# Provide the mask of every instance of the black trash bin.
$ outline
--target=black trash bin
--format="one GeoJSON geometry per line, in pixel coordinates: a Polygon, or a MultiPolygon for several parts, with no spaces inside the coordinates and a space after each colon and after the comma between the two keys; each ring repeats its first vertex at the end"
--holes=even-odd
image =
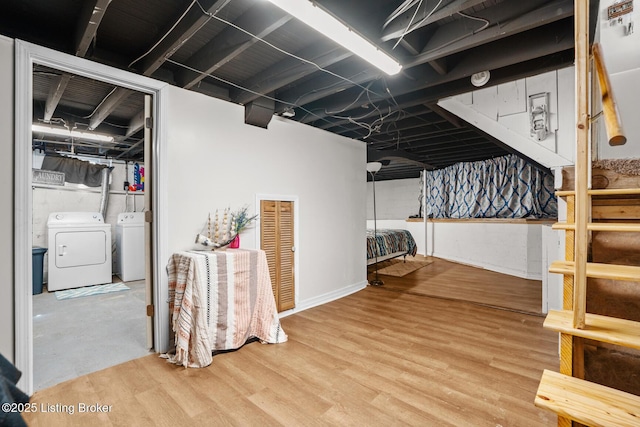
{"type": "Polygon", "coordinates": [[[33,295],[40,294],[42,293],[43,285],[43,263],[44,255],[47,251],[47,248],[37,247],[32,247],[32,273],[33,295]]]}

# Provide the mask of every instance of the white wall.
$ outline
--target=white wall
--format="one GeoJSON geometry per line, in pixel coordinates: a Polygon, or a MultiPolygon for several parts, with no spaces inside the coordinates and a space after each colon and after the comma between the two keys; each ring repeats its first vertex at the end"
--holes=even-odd
{"type": "MultiPolygon", "coordinates": [[[[475,221],[456,220],[450,221],[428,221],[425,227],[425,222],[409,222],[404,219],[379,219],[376,226],[380,229],[404,229],[410,231],[416,242],[418,255],[433,256],[527,279],[541,280],[549,286],[549,301],[545,301],[545,306],[549,305],[555,310],[557,288],[562,285],[557,276],[548,273],[549,263],[559,258],[547,258],[558,253],[557,233],[550,230],[549,224],[545,222],[514,223],[497,220],[475,221]],[[549,232],[545,236],[542,228],[548,228],[549,232]]],[[[367,219],[367,228],[373,228],[373,219],[367,219]]]]}
{"type": "MultiPolygon", "coordinates": [[[[376,212],[378,220],[403,220],[413,215],[418,215],[420,204],[419,197],[421,193],[421,183],[420,178],[415,178],[411,179],[390,180],[382,181],[376,181],[375,185],[376,191],[376,212]]],[[[367,182],[367,219],[373,219],[373,182],[367,182]]]]}
{"type": "Polygon", "coordinates": [[[552,168],[572,164],[575,150],[575,99],[574,70],[572,66],[560,70],[549,72],[508,83],[482,88],[472,92],[445,99],[439,101],[439,105],[469,122],[530,158],[547,167],[552,168]],[[549,134],[540,141],[530,133],[529,96],[548,92],[549,134]]]}
{"type": "Polygon", "coordinates": [[[0,198],[3,202],[0,207],[0,233],[3,237],[0,242],[0,353],[10,361],[14,362],[14,256],[14,232],[13,228],[14,212],[14,131],[14,41],[0,35],[0,147],[3,154],[0,158],[0,180],[3,184],[0,188],[0,198]]]}
{"type": "MultiPolygon", "coordinates": [[[[502,273],[524,278],[545,281],[551,288],[549,297],[552,310],[555,306],[554,293],[557,289],[557,275],[547,274],[549,263],[559,258],[547,259],[547,257],[557,253],[557,241],[553,238],[555,231],[551,231],[543,238],[543,227],[550,228],[548,223],[512,223],[499,221],[467,221],[463,220],[446,222],[428,221],[426,227],[424,222],[409,222],[404,219],[383,219],[377,221],[377,228],[402,229],[410,231],[416,242],[418,255],[433,256],[479,267],[502,273]],[[547,243],[551,248],[544,247],[547,243]]],[[[367,228],[373,228],[373,220],[367,219],[367,228]]]]}
{"type": "MultiPolygon", "coordinates": [[[[48,235],[47,222],[49,214],[53,212],[85,212],[89,211],[96,212],[100,210],[101,195],[102,187],[91,188],[75,184],[66,183],[64,187],[37,184],[33,184],[33,217],[32,221],[33,233],[32,246],[48,247],[48,235]]],[[[125,163],[112,163],[113,170],[110,174],[111,180],[105,223],[110,224],[112,229],[112,247],[115,248],[115,238],[117,215],[122,212],[137,211],[142,211],[144,207],[144,193],[140,191],[125,193],[123,189],[125,179],[133,184],[133,165],[129,165],[129,175],[127,179],[125,163]]],[[[48,277],[48,257],[45,255],[43,270],[45,283],[48,277]]],[[[38,168],[42,163],[43,156],[34,154],[34,168],[38,168]]],[[[118,273],[115,268],[117,256],[113,255],[114,268],[113,273],[118,273]]],[[[97,158],[94,162],[100,164],[110,164],[97,158]]]]}
{"type": "MultiPolygon", "coordinates": [[[[297,196],[299,201],[298,238],[299,275],[295,278],[299,286],[298,305],[307,306],[348,289],[358,289],[366,285],[365,233],[366,205],[366,157],[365,144],[294,122],[274,117],[267,129],[243,124],[244,112],[242,107],[172,86],[168,92],[168,125],[167,167],[168,235],[168,245],[171,252],[197,248],[193,239],[204,227],[208,213],[227,207],[235,209],[249,204],[251,213],[256,212],[256,194],[297,196]]],[[[241,235],[241,247],[253,248],[257,246],[255,231],[250,230],[241,235]]]]}
{"type": "Polygon", "coordinates": [[[459,221],[427,221],[427,251],[429,255],[475,266],[498,272],[528,279],[542,280],[542,223],[518,223],[495,221],[459,221]]]}
{"type": "MultiPolygon", "coordinates": [[[[575,67],[568,67],[562,69],[491,87],[439,101],[440,105],[475,125],[538,162],[550,168],[573,164],[575,145],[575,67]],[[542,141],[538,141],[529,134],[528,96],[540,92],[550,92],[550,119],[553,133],[542,141]]],[[[628,141],[626,145],[613,147],[608,144],[602,116],[596,117],[594,127],[597,151],[594,155],[600,159],[633,158],[640,156],[640,121],[636,119],[640,87],[637,83],[640,78],[640,8],[636,7],[631,13],[623,16],[621,24],[616,18],[610,22],[607,18],[607,10],[616,0],[600,1],[600,12],[596,29],[596,38],[602,46],[603,55],[620,115],[624,131],[628,141]],[[631,34],[624,30],[630,22],[634,22],[636,28],[631,34]]],[[[601,108],[600,101],[596,98],[593,115],[597,115],[601,108]]],[[[599,86],[596,82],[593,91],[599,96],[599,86]]]]}
{"type": "MultiPolygon", "coordinates": [[[[555,279],[545,274],[548,269],[544,255],[542,233],[542,225],[538,223],[510,223],[498,221],[475,222],[471,221],[433,222],[406,222],[407,217],[418,213],[418,198],[420,194],[420,179],[407,179],[403,180],[376,181],[376,190],[377,224],[378,228],[403,229],[410,231],[416,242],[418,255],[430,255],[519,277],[538,280],[547,279],[553,284],[555,279]]],[[[370,181],[367,185],[367,228],[373,228],[372,185],[370,181]]]]}
{"type": "MultiPolygon", "coordinates": [[[[404,229],[410,231],[416,242],[417,254],[426,255],[425,229],[424,222],[409,222],[405,220],[411,216],[419,215],[420,198],[422,183],[419,178],[395,180],[376,181],[375,185],[376,191],[376,205],[377,227],[381,229],[404,229]]],[[[373,182],[367,182],[367,228],[373,228],[373,182]]]]}
{"type": "MultiPolygon", "coordinates": [[[[242,107],[172,86],[168,91],[166,134],[167,142],[162,148],[167,167],[162,173],[167,177],[168,185],[163,195],[167,201],[167,244],[169,252],[199,248],[193,243],[196,233],[201,231],[208,213],[220,208],[249,205],[254,213],[256,194],[295,196],[298,201],[298,245],[299,273],[296,277],[299,307],[304,308],[348,294],[366,286],[365,232],[366,208],[366,151],[365,144],[291,121],[274,118],[267,130],[244,124],[244,112],[242,107]],[[315,172],[320,164],[323,169],[323,179],[315,172]]],[[[14,361],[14,296],[13,219],[14,159],[13,152],[14,92],[13,40],[0,37],[0,130],[5,154],[2,158],[3,194],[7,202],[2,207],[3,238],[0,247],[3,279],[0,285],[0,350],[9,360],[14,361]]],[[[249,231],[243,235],[242,247],[257,247],[257,237],[249,231]]]]}
{"type": "Polygon", "coordinates": [[[565,232],[553,230],[550,225],[542,225],[542,291],[542,312],[546,313],[550,310],[563,310],[563,276],[548,271],[552,262],[565,259],[564,243],[565,239],[565,232]]]}

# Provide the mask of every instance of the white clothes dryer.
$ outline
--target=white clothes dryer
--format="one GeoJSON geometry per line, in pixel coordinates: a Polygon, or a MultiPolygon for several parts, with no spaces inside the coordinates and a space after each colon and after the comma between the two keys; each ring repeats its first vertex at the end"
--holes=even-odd
{"type": "Polygon", "coordinates": [[[50,214],[47,222],[48,234],[48,275],[47,290],[52,291],[108,283],[112,283],[111,225],[105,224],[102,214],[98,212],[55,212],[50,214]]]}
{"type": "Polygon", "coordinates": [[[118,214],[116,225],[116,235],[115,239],[116,245],[116,270],[122,281],[126,282],[130,281],[141,280],[145,278],[145,245],[144,212],[127,212],[118,214]]]}

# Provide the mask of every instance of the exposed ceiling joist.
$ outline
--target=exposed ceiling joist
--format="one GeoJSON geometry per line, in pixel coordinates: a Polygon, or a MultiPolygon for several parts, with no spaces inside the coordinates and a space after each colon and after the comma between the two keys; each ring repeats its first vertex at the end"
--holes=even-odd
{"type": "Polygon", "coordinates": [[[408,27],[418,29],[456,13],[464,11],[480,4],[484,3],[484,0],[456,0],[438,10],[433,11],[433,5],[428,2],[424,2],[424,6],[414,15],[415,11],[411,9],[392,21],[386,28],[381,38],[382,41],[387,41],[399,38],[404,35],[408,27]]]}
{"type": "Polygon", "coordinates": [[[55,82],[51,86],[48,97],[46,99],[44,116],[43,118],[44,122],[49,122],[52,118],[60,100],[64,93],[71,78],[71,75],[64,73],[59,76],[55,78],[55,82]]]}
{"type": "Polygon", "coordinates": [[[495,24],[479,32],[470,34],[468,29],[457,21],[440,27],[425,46],[420,54],[407,61],[404,65],[409,68],[483,45],[504,38],[510,37],[537,27],[555,22],[572,16],[573,10],[573,0],[563,0],[552,4],[546,4],[536,8],[531,7],[537,3],[521,2],[511,2],[508,9],[501,10],[507,6],[499,5],[492,9],[492,14],[486,14],[495,24]]]}
{"type": "MultiPolygon", "coordinates": [[[[76,40],[75,55],[83,58],[95,37],[99,26],[108,6],[112,0],[96,0],[84,2],[83,8],[76,32],[76,40]]],[[[56,82],[52,85],[48,98],[47,96],[45,111],[43,119],[45,122],[49,122],[53,116],[60,100],[64,93],[70,80],[71,76],[63,72],[58,78],[56,82]]]]}
{"type": "Polygon", "coordinates": [[[75,55],[79,57],[84,57],[96,36],[98,28],[105,14],[108,7],[112,0],[94,0],[92,1],[85,1],[83,4],[83,8],[77,29],[75,55]]]}
{"type": "Polygon", "coordinates": [[[124,150],[118,155],[114,158],[119,159],[125,157],[131,153],[133,151],[138,150],[142,150],[142,148],[144,140],[142,139],[132,145],[127,149],[124,150]]]}
{"type": "Polygon", "coordinates": [[[181,87],[190,88],[213,72],[238,56],[253,45],[288,22],[293,18],[267,2],[260,2],[239,17],[235,25],[256,36],[251,36],[232,27],[228,27],[190,58],[186,65],[190,68],[181,70],[176,76],[176,80],[181,87]],[[195,72],[190,69],[198,70],[200,74],[195,72]]]}
{"type": "MultiPolygon", "coordinates": [[[[242,86],[252,91],[263,94],[267,94],[318,71],[319,68],[327,68],[334,64],[352,56],[352,53],[332,43],[324,41],[307,47],[295,55],[297,56],[306,59],[312,63],[300,61],[299,59],[290,57],[278,63],[249,80],[243,82],[242,86]]],[[[233,100],[238,103],[243,105],[256,99],[260,96],[245,90],[233,89],[232,93],[233,100]]]]}
{"type": "MultiPolygon", "coordinates": [[[[491,70],[504,67],[514,63],[526,61],[559,52],[573,47],[573,29],[568,27],[561,22],[553,23],[553,32],[546,28],[532,30],[532,34],[520,34],[513,36],[508,40],[499,40],[493,43],[483,45],[470,52],[454,67],[445,76],[441,76],[430,68],[422,68],[416,81],[404,80],[390,80],[388,86],[389,92],[380,87],[376,87],[375,94],[369,96],[372,103],[390,99],[391,95],[396,96],[423,89],[440,85],[459,79],[471,76],[473,73],[487,69],[491,70]]],[[[333,102],[323,102],[324,111],[343,111],[353,104],[354,93],[358,93],[362,90],[358,88],[335,97],[333,102]]],[[[315,116],[306,118],[300,121],[307,122],[328,116],[313,104],[306,107],[319,112],[315,116]]]]}
{"type": "Polygon", "coordinates": [[[411,42],[406,39],[408,38],[403,38],[400,42],[400,46],[401,46],[406,50],[408,51],[410,55],[418,55],[420,52],[411,42]]]}
{"type": "Polygon", "coordinates": [[[145,121],[145,117],[144,110],[141,111],[131,118],[124,137],[128,137],[133,135],[143,128],[145,121]]]}
{"type": "Polygon", "coordinates": [[[407,129],[398,135],[388,134],[389,135],[375,137],[371,139],[372,143],[380,144],[397,143],[399,139],[402,143],[420,142],[425,142],[431,140],[440,140],[444,137],[449,137],[457,134],[473,133],[467,129],[459,129],[453,130],[449,127],[442,126],[438,127],[434,124],[428,129],[424,127],[420,128],[413,128],[407,129]]]}
{"type": "MultiPolygon", "coordinates": [[[[330,129],[333,133],[343,134],[364,128],[362,124],[369,126],[373,126],[379,123],[388,126],[392,126],[395,131],[407,128],[406,123],[415,122],[417,127],[429,123],[433,123],[430,117],[431,112],[429,108],[425,107],[413,110],[410,112],[405,111],[409,106],[402,106],[398,105],[385,110],[382,112],[374,110],[369,113],[365,116],[359,116],[357,122],[346,120],[337,120],[325,123],[317,127],[324,129],[330,129]],[[397,113],[397,117],[393,115],[397,113]]],[[[422,105],[417,103],[414,105],[422,105]]]]}
{"type": "Polygon", "coordinates": [[[463,121],[458,117],[441,107],[435,103],[428,103],[427,106],[435,113],[442,117],[454,126],[458,128],[464,127],[463,121]]]}
{"type": "MultiPolygon", "coordinates": [[[[192,3],[183,19],[180,20],[170,33],[164,39],[159,41],[157,46],[144,57],[143,65],[140,71],[142,75],[150,76],[183,44],[207,23],[211,18],[205,14],[197,7],[192,3]]],[[[117,106],[117,102],[106,102],[106,98],[99,109],[91,120],[90,129],[95,129],[113,110],[117,106]]],[[[231,0],[220,0],[212,2],[211,0],[203,0],[200,4],[209,13],[215,13],[227,5],[231,0]]],[[[116,93],[109,95],[119,102],[124,101],[132,92],[122,88],[118,88],[116,93]]],[[[144,115],[142,109],[137,115],[144,115]]]]}
{"type": "MultiPolygon", "coordinates": [[[[184,17],[175,26],[163,40],[159,41],[157,46],[142,59],[141,74],[148,76],[152,74],[165,63],[166,59],[170,57],[193,36],[207,23],[212,19],[208,14],[216,14],[228,4],[232,0],[199,0],[199,4],[191,3],[189,9],[184,17]],[[206,13],[203,12],[200,7],[204,9],[206,13]]],[[[168,29],[162,34],[166,34],[170,29],[168,29]]]]}
{"type": "Polygon", "coordinates": [[[436,168],[428,163],[424,163],[420,157],[411,154],[402,150],[368,150],[367,159],[371,162],[375,161],[388,160],[396,160],[401,162],[419,166],[430,171],[436,168]]]}
{"type": "Polygon", "coordinates": [[[95,129],[104,121],[123,100],[130,96],[133,92],[132,90],[121,87],[116,87],[102,102],[98,108],[94,112],[90,119],[89,127],[90,131],[95,129]]]}
{"type": "MultiPolygon", "coordinates": [[[[285,117],[350,138],[366,141],[368,152],[382,151],[394,159],[377,175],[381,180],[417,177],[425,164],[439,169],[460,161],[478,161],[514,151],[468,123],[437,107],[438,100],[478,89],[470,81],[471,74],[490,69],[492,86],[572,65],[573,59],[573,0],[446,0],[433,2],[411,1],[421,7],[408,28],[416,8],[402,10],[407,0],[313,0],[317,4],[397,58],[403,64],[403,72],[390,78],[321,34],[294,21],[271,3],[254,0],[207,0],[172,2],[164,0],[53,0],[22,2],[12,0],[3,5],[0,33],[109,65],[245,106],[267,97],[278,100],[275,104],[276,115],[294,106],[295,115],[285,117]],[[294,54],[315,64],[292,58],[294,54]],[[257,38],[238,29],[250,30],[257,38]]],[[[70,78],[53,69],[34,72],[34,122],[51,116],[113,134],[118,142],[111,148],[83,145],[83,154],[95,149],[95,155],[114,156],[127,161],[140,161],[143,149],[139,136],[142,124],[143,96],[118,87],[112,94],[110,83],[96,82],[92,87],[80,76],[70,78]]],[[[590,0],[591,36],[596,26],[598,0],[590,0]]],[[[270,118],[271,107],[263,115],[270,118]]]]}
{"type": "Polygon", "coordinates": [[[278,93],[278,99],[284,102],[275,108],[277,112],[281,112],[286,107],[290,105],[303,105],[308,104],[357,85],[361,85],[377,79],[381,77],[379,70],[367,67],[363,69],[361,60],[352,57],[340,63],[340,70],[337,70],[336,74],[340,75],[342,79],[338,78],[331,74],[321,72],[314,75],[314,79],[302,83],[289,90],[285,90],[278,93]]]}
{"type": "MultiPolygon", "coordinates": [[[[470,82],[463,82],[462,84],[458,81],[447,85],[424,89],[393,98],[391,101],[396,100],[392,102],[387,101],[391,112],[400,111],[404,112],[417,106],[436,102],[446,94],[456,93],[460,93],[471,87],[470,82]]],[[[340,120],[329,116],[322,119],[321,124],[316,124],[316,126],[320,126],[325,123],[332,123],[336,121],[340,122],[340,120]]],[[[365,113],[363,109],[346,111],[345,114],[352,114],[357,117],[361,117],[365,113]]],[[[432,110],[427,110],[429,112],[421,117],[427,122],[431,122],[431,118],[429,114],[432,110]]],[[[376,113],[376,110],[367,110],[365,117],[369,117],[376,113]]],[[[330,128],[332,131],[336,132],[337,128],[330,128]]]]}
{"type": "Polygon", "coordinates": [[[428,63],[438,74],[442,75],[446,75],[448,66],[447,68],[446,60],[443,58],[439,58],[441,59],[436,59],[428,62],[428,63]]]}

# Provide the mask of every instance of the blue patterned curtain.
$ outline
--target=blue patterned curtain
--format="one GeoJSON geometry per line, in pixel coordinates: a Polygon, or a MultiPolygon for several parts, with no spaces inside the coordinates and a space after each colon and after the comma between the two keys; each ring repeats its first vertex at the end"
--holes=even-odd
{"type": "Polygon", "coordinates": [[[427,214],[432,214],[434,218],[542,218],[557,217],[557,203],[554,193],[554,180],[553,176],[530,165],[514,154],[478,162],[459,163],[443,169],[426,172],[427,202],[427,214]]]}

